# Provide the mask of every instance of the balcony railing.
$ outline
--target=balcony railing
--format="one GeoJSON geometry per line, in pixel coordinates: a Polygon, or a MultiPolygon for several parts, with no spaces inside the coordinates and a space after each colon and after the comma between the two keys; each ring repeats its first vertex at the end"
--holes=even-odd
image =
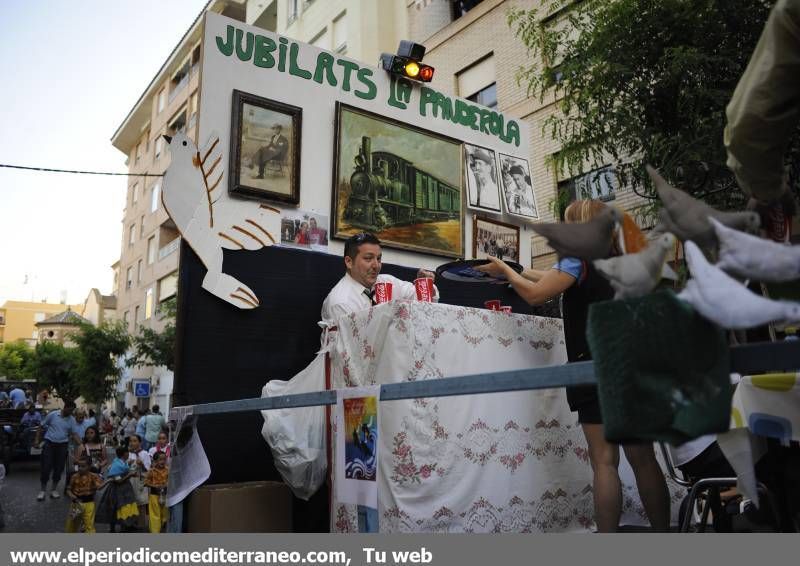
{"type": "Polygon", "coordinates": [[[180,245],[181,238],[177,237],[166,245],[160,248],[158,252],[158,259],[159,261],[165,258],[176,251],[180,245]]]}
{"type": "Polygon", "coordinates": [[[188,73],[174,86],[174,87],[170,93],[168,99],[168,103],[171,104],[176,97],[185,89],[189,82],[190,77],[188,73]]]}

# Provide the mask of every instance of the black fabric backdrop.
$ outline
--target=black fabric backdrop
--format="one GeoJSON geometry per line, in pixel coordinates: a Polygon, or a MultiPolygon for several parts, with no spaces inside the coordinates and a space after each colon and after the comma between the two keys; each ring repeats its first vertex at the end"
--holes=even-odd
{"type": "MultiPolygon", "coordinates": [[[[322,301],[344,273],[344,262],[340,256],[275,246],[256,251],[225,251],[224,271],[248,285],[259,297],[262,306],[253,310],[241,310],[213,296],[200,286],[207,270],[184,240],[181,250],[178,302],[176,364],[172,406],[259,397],[264,384],[271,379],[288,380],[312,361],[321,344],[318,323],[322,301]]],[[[260,412],[202,416],[197,426],[212,469],[210,483],[281,479],[273,465],[270,450],[260,433],[263,422],[260,412]]],[[[513,312],[558,316],[557,306],[552,302],[540,308],[529,307],[508,286],[458,283],[439,278],[436,282],[440,292],[440,302],[465,306],[482,307],[485,300],[496,298],[513,307],[513,312]]],[[[295,498],[294,527],[295,532],[328,532],[328,489],[324,487],[307,503],[295,498]]],[[[418,268],[384,264],[381,272],[412,281],[418,268]]]]}

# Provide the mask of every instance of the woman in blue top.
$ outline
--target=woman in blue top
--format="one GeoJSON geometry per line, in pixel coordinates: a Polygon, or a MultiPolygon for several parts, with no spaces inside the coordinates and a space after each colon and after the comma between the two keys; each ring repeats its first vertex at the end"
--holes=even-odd
{"type": "MultiPolygon", "coordinates": [[[[589,305],[594,302],[611,300],[614,294],[608,282],[595,271],[591,263],[575,258],[562,258],[548,271],[526,269],[521,276],[501,260],[490,257],[492,263],[476,268],[495,276],[504,275],[519,295],[531,305],[537,305],[562,294],[562,311],[568,362],[591,360],[591,354],[585,336],[589,305]]],[[[567,399],[571,410],[576,411],[588,445],[589,456],[593,471],[593,489],[596,525],[599,532],[612,532],[617,530],[622,508],[622,490],[618,473],[619,447],[606,441],[603,431],[602,420],[596,385],[567,387],[567,399]]],[[[658,531],[667,531],[669,526],[669,494],[663,474],[655,456],[652,443],[624,444],[625,455],[634,471],[639,493],[652,527],[658,531]]],[[[602,202],[590,200],[578,200],[569,205],[564,213],[566,222],[588,222],[606,208],[602,202]]],[[[618,255],[615,234],[609,243],[609,256],[618,255]]]]}

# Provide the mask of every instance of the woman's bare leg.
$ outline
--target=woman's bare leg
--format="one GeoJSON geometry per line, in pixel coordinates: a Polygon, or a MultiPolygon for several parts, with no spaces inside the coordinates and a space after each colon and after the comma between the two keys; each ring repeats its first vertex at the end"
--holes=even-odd
{"type": "Polygon", "coordinates": [[[599,532],[616,532],[620,520],[622,501],[621,484],[618,473],[619,453],[617,445],[611,444],[605,440],[602,424],[590,424],[582,423],[583,432],[588,444],[589,456],[593,471],[593,488],[595,512],[595,521],[599,532]]]}
{"type": "Polygon", "coordinates": [[[670,509],[670,496],[662,470],[655,457],[653,445],[648,443],[623,445],[626,457],[631,465],[635,476],[639,495],[651,525],[656,532],[665,532],[669,531],[670,509]]]}

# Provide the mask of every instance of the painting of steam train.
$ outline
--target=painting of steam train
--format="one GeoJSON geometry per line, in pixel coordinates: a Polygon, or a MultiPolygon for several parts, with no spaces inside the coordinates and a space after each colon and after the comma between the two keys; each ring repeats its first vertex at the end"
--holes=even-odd
{"type": "Polygon", "coordinates": [[[341,239],[361,231],[372,231],[388,246],[453,257],[463,257],[462,228],[462,191],[461,150],[459,142],[341,104],[337,113],[337,153],[335,161],[334,214],[334,235],[341,239]]]}

